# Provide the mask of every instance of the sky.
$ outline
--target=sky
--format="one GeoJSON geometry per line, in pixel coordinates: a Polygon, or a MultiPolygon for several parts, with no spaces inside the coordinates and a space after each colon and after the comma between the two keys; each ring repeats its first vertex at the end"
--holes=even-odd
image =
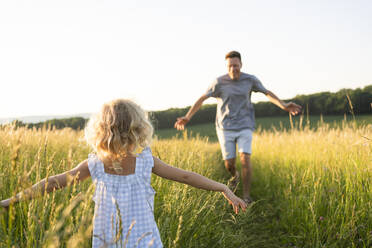
{"type": "MultiPolygon", "coordinates": [[[[204,93],[215,78],[226,73],[225,54],[233,49],[242,53],[243,71],[259,78],[265,87],[283,99],[291,98],[299,94],[309,94],[324,91],[334,92],[344,88],[357,88],[372,84],[371,60],[372,56],[372,1],[348,0],[309,1],[281,0],[274,1],[198,0],[179,1],[169,0],[103,1],[59,0],[0,1],[0,118],[36,115],[65,115],[96,112],[104,102],[117,98],[130,98],[149,110],[162,110],[174,107],[185,107],[191,105],[204,93]]],[[[268,100],[261,94],[253,94],[253,102],[268,100]]],[[[216,103],[216,99],[208,99],[206,103],[216,103]]]]}

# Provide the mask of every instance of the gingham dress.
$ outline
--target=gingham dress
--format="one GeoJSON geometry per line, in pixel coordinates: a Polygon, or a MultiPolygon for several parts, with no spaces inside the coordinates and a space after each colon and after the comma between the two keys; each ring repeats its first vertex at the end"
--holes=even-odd
{"type": "Polygon", "coordinates": [[[154,164],[152,154],[150,148],[145,148],[136,158],[135,174],[125,175],[116,175],[105,173],[103,162],[94,154],[90,154],[88,158],[88,166],[92,179],[96,186],[93,198],[95,205],[93,224],[93,237],[92,248],[105,247],[125,247],[129,248],[136,247],[163,247],[158,229],[154,217],[153,210],[154,196],[155,192],[152,188],[150,183],[151,179],[151,172],[154,164]]]}

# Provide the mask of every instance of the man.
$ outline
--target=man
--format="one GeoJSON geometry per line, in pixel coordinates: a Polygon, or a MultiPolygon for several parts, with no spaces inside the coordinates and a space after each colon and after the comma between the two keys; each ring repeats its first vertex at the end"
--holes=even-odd
{"type": "Polygon", "coordinates": [[[227,65],[228,74],[221,76],[215,80],[205,93],[198,99],[185,116],[178,118],[174,126],[179,130],[183,130],[185,125],[189,122],[192,117],[200,108],[204,101],[210,97],[216,98],[218,102],[217,106],[216,125],[217,136],[220,144],[225,166],[232,176],[229,183],[234,189],[239,181],[239,174],[236,169],[235,165],[236,149],[236,144],[238,145],[240,158],[242,166],[243,196],[243,200],[248,204],[252,202],[250,195],[250,189],[252,174],[252,169],[250,159],[251,151],[252,135],[255,125],[254,110],[250,99],[252,91],[264,93],[272,103],[293,115],[298,114],[301,110],[301,106],[291,102],[285,103],[278,98],[275,94],[265,88],[259,80],[255,76],[241,72],[242,63],[240,53],[235,51],[231,51],[225,57],[227,65]]]}

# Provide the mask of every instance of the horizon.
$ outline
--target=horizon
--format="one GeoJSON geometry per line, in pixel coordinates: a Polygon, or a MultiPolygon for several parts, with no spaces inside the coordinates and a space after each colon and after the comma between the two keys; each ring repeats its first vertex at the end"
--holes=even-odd
{"type": "MultiPolygon", "coordinates": [[[[58,115],[54,114],[38,115],[20,116],[12,117],[0,117],[0,124],[5,124],[10,123],[16,120],[23,121],[21,122],[28,123],[32,123],[43,122],[49,120],[56,119],[60,119],[77,117],[81,117],[87,119],[89,119],[89,115],[90,116],[96,112],[87,112],[85,113],[80,113],[62,114],[58,115]],[[37,121],[25,121],[28,119],[34,119],[37,121]]],[[[344,89],[356,90],[357,89],[362,89],[368,86],[372,86],[372,84],[368,84],[366,85],[361,87],[351,88],[342,88],[335,91],[325,91],[317,92],[309,94],[297,94],[296,96],[286,99],[282,99],[285,100],[289,100],[294,98],[300,95],[309,95],[329,92],[332,93],[336,93],[344,89]]],[[[166,109],[156,110],[149,110],[145,109],[146,112],[150,112],[165,111],[176,108],[177,109],[181,109],[191,107],[191,105],[186,106],[176,107],[171,107],[166,109]]],[[[268,100],[264,101],[259,101],[253,102],[254,104],[262,102],[268,102],[268,100]]],[[[218,104],[217,103],[212,103],[206,103],[202,105],[211,104],[218,104]]]]}
{"type": "MultiPolygon", "coordinates": [[[[369,61],[372,56],[372,33],[370,29],[372,2],[360,0],[350,2],[345,0],[335,2],[313,1],[309,2],[277,1],[208,1],[199,2],[194,0],[178,3],[168,0],[154,2],[147,0],[134,3],[115,0],[102,2],[84,0],[59,2],[43,0],[37,0],[30,2],[11,1],[0,3],[0,31],[2,35],[0,42],[0,80],[3,94],[0,100],[0,118],[18,118],[22,116],[73,115],[77,113],[95,113],[103,103],[116,98],[132,99],[149,111],[158,111],[192,105],[204,93],[215,78],[226,73],[224,56],[228,51],[235,50],[241,52],[243,65],[242,71],[257,76],[266,88],[284,100],[295,96],[327,91],[333,92],[345,88],[362,88],[372,83],[369,61]]],[[[252,93],[252,102],[266,101],[266,96],[252,93]]],[[[206,104],[214,104],[216,99],[207,99],[206,104]]]]}

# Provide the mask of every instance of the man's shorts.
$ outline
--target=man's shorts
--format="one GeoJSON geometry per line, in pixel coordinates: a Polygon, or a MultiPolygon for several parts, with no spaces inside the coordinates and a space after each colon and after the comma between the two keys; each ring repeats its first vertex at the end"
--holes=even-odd
{"type": "Polygon", "coordinates": [[[217,128],[216,129],[216,130],[219,142],[221,147],[222,155],[224,160],[231,159],[236,157],[236,144],[238,145],[239,153],[246,153],[251,154],[252,150],[252,141],[253,131],[250,129],[244,129],[239,131],[231,130],[224,130],[217,128]]]}

